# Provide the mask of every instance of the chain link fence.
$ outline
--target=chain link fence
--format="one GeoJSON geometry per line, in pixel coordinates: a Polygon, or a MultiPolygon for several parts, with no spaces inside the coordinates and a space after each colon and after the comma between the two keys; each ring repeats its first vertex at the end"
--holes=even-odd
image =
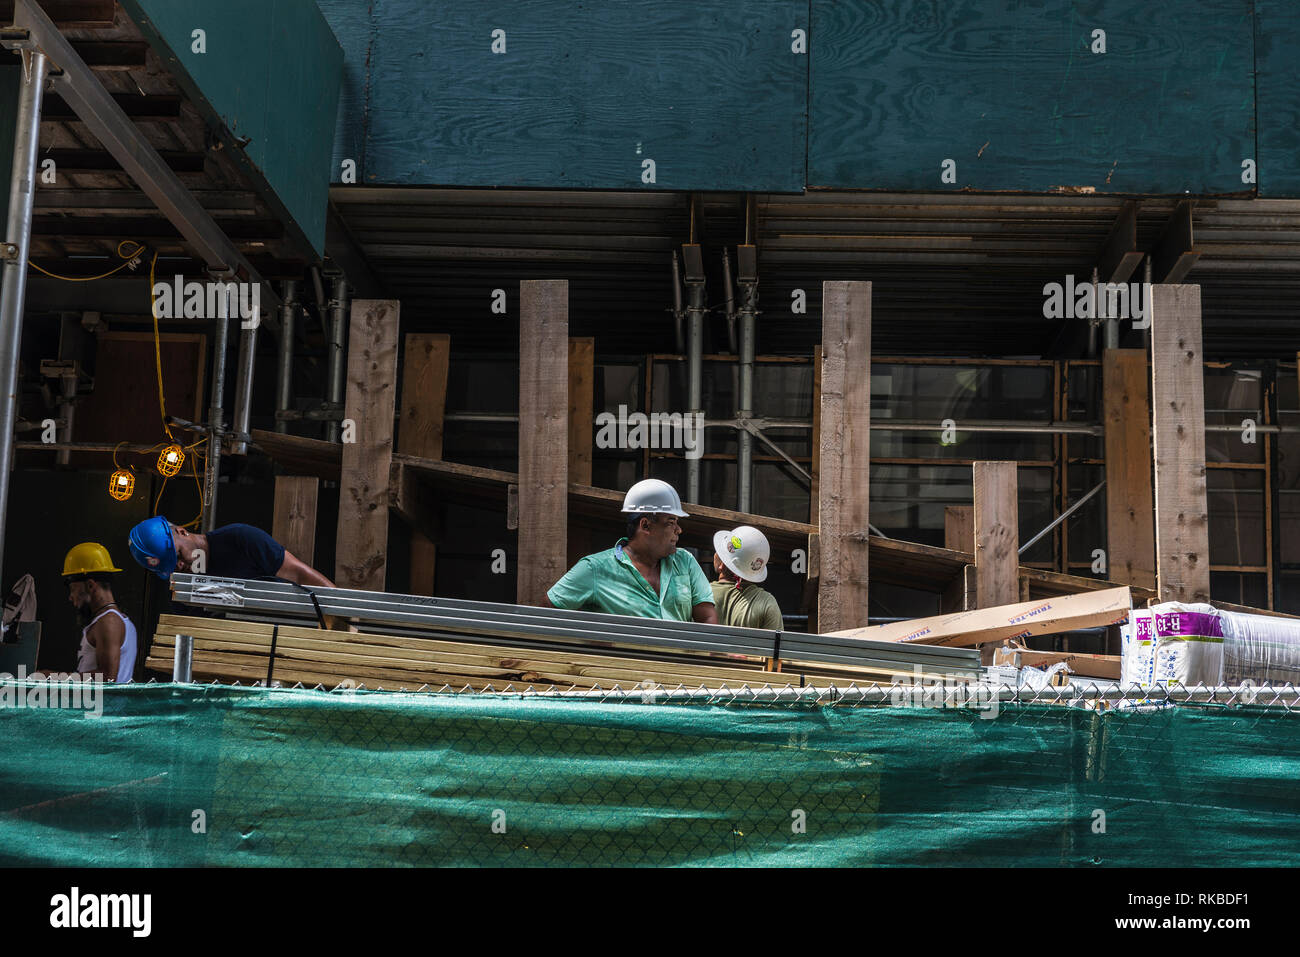
{"type": "Polygon", "coordinates": [[[156,684],[104,688],[101,712],[53,707],[0,707],[0,861],[12,864],[219,865],[716,866],[1044,866],[1290,864],[1300,833],[1300,692],[1290,686],[1146,691],[1085,684],[1037,691],[971,686],[669,689],[648,684],[586,692],[541,689],[384,691],[156,684]]]}

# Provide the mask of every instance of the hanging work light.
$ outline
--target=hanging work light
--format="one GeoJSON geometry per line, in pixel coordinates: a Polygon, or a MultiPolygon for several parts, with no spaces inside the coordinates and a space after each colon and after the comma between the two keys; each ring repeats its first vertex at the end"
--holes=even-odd
{"type": "Polygon", "coordinates": [[[165,477],[172,477],[179,473],[186,457],[180,445],[174,444],[164,448],[160,454],[157,464],[158,471],[165,477]]]}
{"type": "Polygon", "coordinates": [[[115,500],[124,501],[130,498],[134,490],[135,480],[133,472],[120,468],[111,473],[110,480],[109,493],[115,500]]]}

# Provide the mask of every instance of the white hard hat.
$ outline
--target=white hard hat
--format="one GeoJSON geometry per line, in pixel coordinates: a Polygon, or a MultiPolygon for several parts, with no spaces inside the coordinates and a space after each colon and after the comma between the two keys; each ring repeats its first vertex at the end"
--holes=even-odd
{"type": "Polygon", "coordinates": [[[716,532],[713,540],[715,551],[723,563],[732,573],[744,580],[757,583],[766,580],[768,573],[767,565],[770,555],[770,546],[764,534],[753,526],[741,526],[732,530],[716,532]]]}
{"type": "Polygon", "coordinates": [[[626,513],[666,513],[681,517],[688,517],[682,508],[680,497],[673,487],[666,482],[656,479],[647,479],[636,483],[627,491],[621,512],[626,513]]]}

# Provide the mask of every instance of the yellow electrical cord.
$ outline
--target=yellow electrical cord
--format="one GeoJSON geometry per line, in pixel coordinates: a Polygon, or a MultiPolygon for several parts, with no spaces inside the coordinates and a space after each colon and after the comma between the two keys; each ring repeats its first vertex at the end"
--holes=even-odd
{"type": "Polygon", "coordinates": [[[164,429],[169,439],[174,440],[167,421],[161,364],[159,327],[158,327],[157,304],[153,297],[153,290],[155,286],[155,267],[159,253],[155,252],[150,264],[149,279],[149,294],[154,337],[156,368],[160,411],[164,429]]]}
{"type": "Polygon", "coordinates": [[[41,273],[57,280],[75,282],[82,282],[93,281],[105,278],[114,274],[129,266],[146,247],[137,241],[122,240],[117,246],[117,255],[125,261],[113,269],[100,275],[84,277],[72,277],[62,276],[51,272],[38,265],[29,258],[28,265],[41,273]],[[128,254],[122,253],[122,246],[129,242],[135,245],[135,250],[128,254]]]}

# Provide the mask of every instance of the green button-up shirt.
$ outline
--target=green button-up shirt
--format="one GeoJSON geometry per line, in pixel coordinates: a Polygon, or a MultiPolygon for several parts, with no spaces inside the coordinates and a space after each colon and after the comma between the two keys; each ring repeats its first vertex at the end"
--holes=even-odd
{"type": "Polygon", "coordinates": [[[657,595],[623,550],[627,538],[622,538],[613,548],[582,558],[548,592],[549,601],[557,608],[682,621],[692,621],[692,608],[699,603],[714,603],[711,588],[697,560],[682,548],[660,561],[660,591],[657,595]]]}

